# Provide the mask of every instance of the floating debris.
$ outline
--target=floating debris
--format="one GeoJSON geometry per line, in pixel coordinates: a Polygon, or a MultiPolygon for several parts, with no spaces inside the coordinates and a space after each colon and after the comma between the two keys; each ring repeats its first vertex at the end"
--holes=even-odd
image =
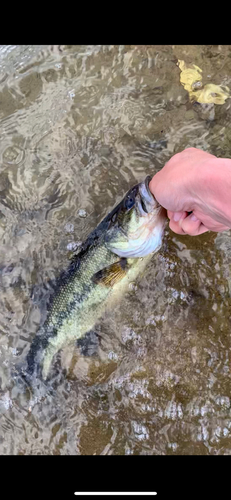
{"type": "Polygon", "coordinates": [[[83,218],[87,217],[87,213],[86,210],[82,209],[81,208],[78,212],[79,217],[83,218]]]}
{"type": "Polygon", "coordinates": [[[222,90],[222,87],[214,84],[206,84],[202,90],[198,92],[197,93],[197,102],[209,104],[212,103],[221,105],[224,104],[226,99],[230,97],[229,94],[229,88],[225,86],[222,90]]]}
{"type": "Polygon", "coordinates": [[[71,242],[67,244],[67,249],[68,251],[72,251],[72,252],[77,250],[77,248],[79,248],[82,244],[82,242],[80,241],[76,241],[78,242],[71,242]]]}
{"type": "Polygon", "coordinates": [[[74,231],[74,224],[70,223],[68,223],[64,226],[66,227],[64,228],[67,233],[73,233],[74,231]]]}
{"type": "Polygon", "coordinates": [[[191,68],[186,66],[185,62],[182,60],[178,60],[178,65],[181,71],[180,77],[180,81],[186,90],[190,93],[195,90],[198,86],[199,82],[200,83],[202,87],[201,79],[202,81],[202,74],[201,76],[202,71],[198,66],[194,65],[191,68]]]}
{"type": "Polygon", "coordinates": [[[181,71],[180,77],[180,81],[184,88],[184,89],[188,91],[190,99],[199,103],[206,104],[217,104],[221,105],[224,104],[226,99],[230,97],[229,90],[228,86],[216,85],[212,83],[206,84],[203,88],[202,79],[202,70],[197,66],[193,64],[191,67],[186,65],[183,60],[178,60],[178,65],[181,71]]]}

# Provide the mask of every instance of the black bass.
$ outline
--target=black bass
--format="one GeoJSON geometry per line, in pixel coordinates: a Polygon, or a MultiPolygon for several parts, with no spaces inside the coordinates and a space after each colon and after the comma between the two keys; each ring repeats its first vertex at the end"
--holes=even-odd
{"type": "Polygon", "coordinates": [[[97,320],[102,316],[106,309],[110,308],[125,292],[130,282],[135,280],[144,269],[153,254],[161,247],[163,234],[166,221],[166,211],[158,203],[149,190],[149,183],[152,177],[147,177],[145,181],[131,188],[121,202],[109,213],[89,236],[67,270],[58,279],[53,299],[49,307],[46,321],[33,340],[26,359],[26,366],[23,372],[30,376],[37,374],[45,381],[49,374],[52,361],[57,352],[66,345],[81,338],[94,327],[97,320]]]}

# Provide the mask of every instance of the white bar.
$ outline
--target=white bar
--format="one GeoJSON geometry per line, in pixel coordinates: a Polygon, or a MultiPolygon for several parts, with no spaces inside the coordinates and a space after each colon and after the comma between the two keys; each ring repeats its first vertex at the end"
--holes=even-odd
{"type": "Polygon", "coordinates": [[[88,496],[86,495],[93,496],[101,496],[99,495],[108,496],[122,496],[120,495],[131,496],[135,495],[138,496],[148,496],[157,495],[157,492],[74,492],[75,495],[80,496],[88,496]]]}

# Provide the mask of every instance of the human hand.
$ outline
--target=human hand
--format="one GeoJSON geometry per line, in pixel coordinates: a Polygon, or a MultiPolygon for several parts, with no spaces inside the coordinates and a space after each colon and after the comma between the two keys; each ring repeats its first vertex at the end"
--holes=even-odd
{"type": "Polygon", "coordinates": [[[188,234],[193,236],[201,234],[209,230],[211,231],[220,232],[231,228],[231,160],[227,159],[220,159],[208,153],[196,148],[188,148],[172,157],[161,170],[152,179],[149,185],[150,190],[160,204],[167,209],[168,216],[170,220],[169,226],[176,234],[188,234]]]}

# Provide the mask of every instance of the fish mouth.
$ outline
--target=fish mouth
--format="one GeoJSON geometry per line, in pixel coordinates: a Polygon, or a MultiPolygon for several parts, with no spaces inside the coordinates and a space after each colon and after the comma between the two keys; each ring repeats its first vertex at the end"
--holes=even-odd
{"type": "Polygon", "coordinates": [[[144,181],[144,183],[148,193],[152,196],[152,195],[149,188],[149,183],[151,182],[152,178],[149,174],[148,177],[147,175],[144,181]]]}
{"type": "Polygon", "coordinates": [[[144,181],[140,183],[139,188],[139,198],[137,204],[138,211],[140,216],[144,216],[148,214],[160,205],[158,203],[151,192],[149,188],[149,184],[152,178],[151,176],[147,176],[144,181]]]}

